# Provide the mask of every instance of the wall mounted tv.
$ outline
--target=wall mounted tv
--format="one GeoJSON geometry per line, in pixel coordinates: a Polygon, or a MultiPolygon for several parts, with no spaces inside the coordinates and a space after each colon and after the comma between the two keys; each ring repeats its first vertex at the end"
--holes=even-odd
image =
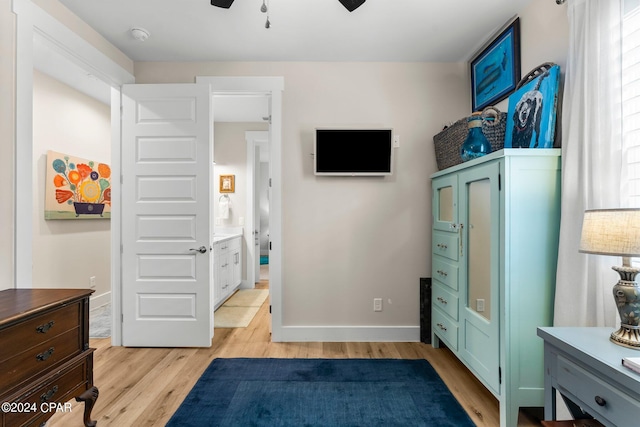
{"type": "Polygon", "coordinates": [[[388,128],[354,129],[317,128],[315,132],[314,153],[314,175],[351,176],[376,176],[391,175],[393,162],[392,129],[388,128]]]}

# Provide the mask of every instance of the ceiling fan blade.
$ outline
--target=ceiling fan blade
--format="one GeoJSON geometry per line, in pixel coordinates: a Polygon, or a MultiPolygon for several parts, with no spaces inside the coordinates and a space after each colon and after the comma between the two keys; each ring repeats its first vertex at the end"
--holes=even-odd
{"type": "Polygon", "coordinates": [[[354,11],[356,9],[362,5],[366,0],[339,0],[342,5],[350,12],[354,11]]]}
{"type": "Polygon", "coordinates": [[[223,8],[227,8],[227,9],[231,6],[234,1],[235,0],[211,0],[211,5],[223,8]]]}

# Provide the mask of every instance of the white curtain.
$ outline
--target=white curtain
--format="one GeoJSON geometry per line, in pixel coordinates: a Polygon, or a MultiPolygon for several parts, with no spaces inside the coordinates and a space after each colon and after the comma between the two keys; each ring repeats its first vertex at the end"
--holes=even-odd
{"type": "Polygon", "coordinates": [[[620,55],[621,0],[570,0],[567,7],[569,20],[570,35],[562,113],[562,211],[556,289],[554,322],[555,326],[616,326],[618,316],[611,289],[618,279],[618,274],[610,268],[614,265],[621,265],[621,258],[578,253],[584,209],[621,207],[621,193],[623,173],[620,102],[620,55]]]}

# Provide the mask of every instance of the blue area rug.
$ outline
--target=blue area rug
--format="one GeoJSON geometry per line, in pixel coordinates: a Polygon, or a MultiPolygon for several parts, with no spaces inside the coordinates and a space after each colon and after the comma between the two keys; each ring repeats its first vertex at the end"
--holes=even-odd
{"type": "Polygon", "coordinates": [[[403,426],[474,427],[473,423],[428,362],[424,360],[370,359],[240,359],[215,359],[205,371],[166,426],[172,427],[183,426],[296,426],[367,426],[403,426]]]}
{"type": "Polygon", "coordinates": [[[267,255],[263,256],[260,256],[260,265],[268,265],[269,263],[269,256],[267,255]]]}

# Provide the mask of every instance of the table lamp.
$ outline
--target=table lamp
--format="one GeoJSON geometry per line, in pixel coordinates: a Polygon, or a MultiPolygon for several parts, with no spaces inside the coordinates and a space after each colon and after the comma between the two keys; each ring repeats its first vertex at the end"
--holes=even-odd
{"type": "Polygon", "coordinates": [[[640,350],[640,288],[635,280],[636,275],[640,272],[640,268],[631,266],[630,257],[640,256],[640,209],[601,209],[597,210],[587,210],[584,214],[582,233],[579,252],[585,253],[616,256],[622,256],[622,266],[615,266],[611,268],[619,273],[621,279],[613,286],[613,294],[620,315],[621,325],[619,329],[611,334],[610,338],[614,343],[627,347],[640,350]]]}

